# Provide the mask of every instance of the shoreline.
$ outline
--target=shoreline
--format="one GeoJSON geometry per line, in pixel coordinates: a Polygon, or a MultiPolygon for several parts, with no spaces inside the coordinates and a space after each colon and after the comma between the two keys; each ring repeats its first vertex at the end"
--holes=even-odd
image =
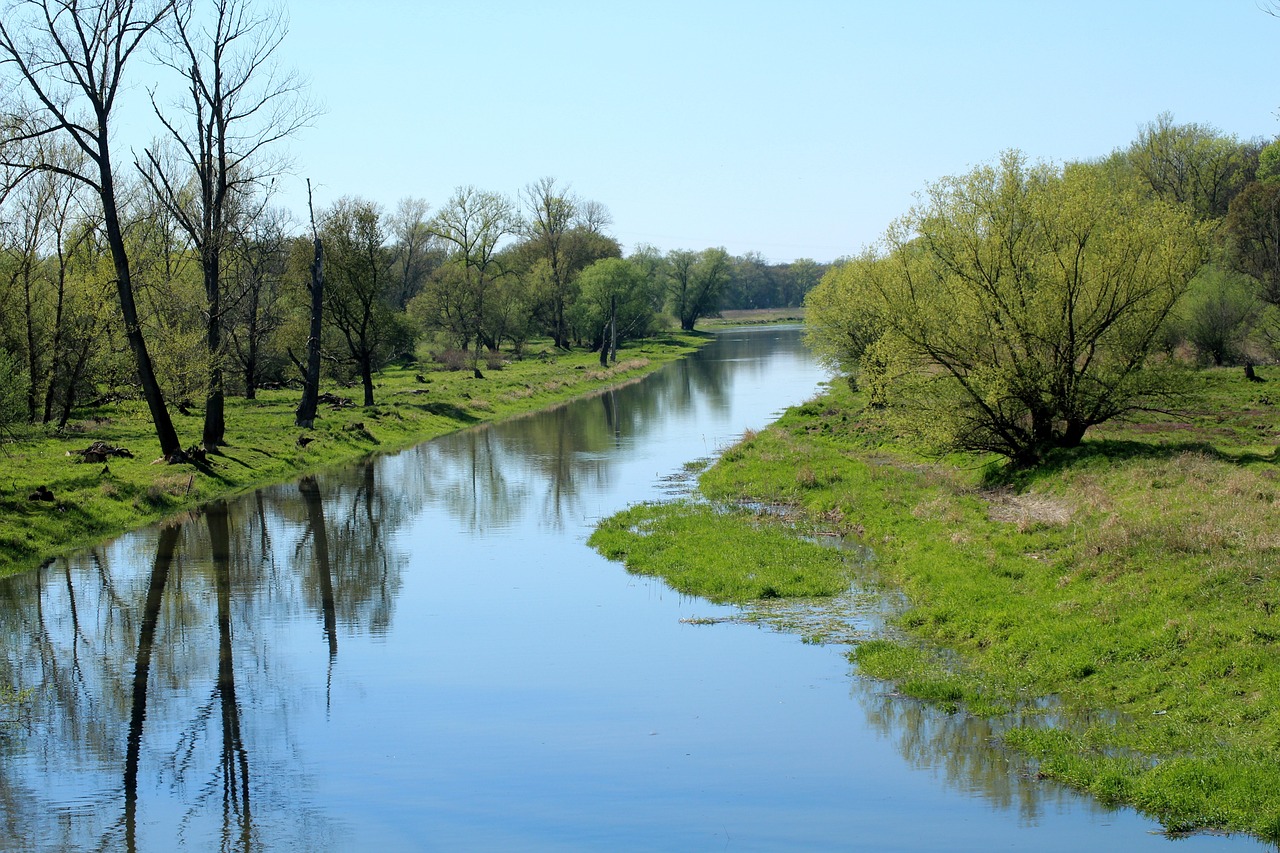
{"type": "MultiPolygon", "coordinates": [[[[257,400],[227,397],[227,444],[208,454],[207,462],[170,465],[151,462],[161,454],[141,401],[118,401],[83,410],[61,435],[37,433],[0,446],[4,475],[0,480],[0,577],[31,571],[65,554],[94,545],[209,503],[381,453],[395,452],[480,423],[491,423],[555,407],[570,400],[638,380],[708,343],[713,332],[664,335],[622,345],[616,365],[600,369],[597,352],[535,352],[474,377],[470,371],[446,371],[424,363],[386,367],[376,375],[375,405],[366,409],[345,396],[359,391],[323,384],[331,402],[321,406],[314,429],[302,430],[292,424],[299,392],[293,389],[261,391],[257,400]],[[97,440],[131,454],[78,462],[75,457],[97,440]]],[[[176,406],[172,409],[181,435],[199,435],[202,409],[184,416],[176,406]]]]}

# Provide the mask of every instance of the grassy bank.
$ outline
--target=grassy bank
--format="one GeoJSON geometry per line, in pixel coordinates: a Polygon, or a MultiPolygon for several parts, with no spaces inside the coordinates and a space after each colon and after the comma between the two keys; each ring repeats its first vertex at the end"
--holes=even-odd
{"type": "Polygon", "coordinates": [[[700,490],[713,501],[789,506],[791,523],[855,538],[875,553],[863,580],[904,591],[910,606],[896,619],[908,640],[864,642],[851,653],[863,673],[893,681],[897,690],[937,704],[949,712],[996,716],[1019,711],[1003,740],[1029,757],[1039,772],[1091,792],[1106,802],[1132,804],[1161,820],[1171,833],[1217,827],[1280,841],[1280,476],[1274,451],[1280,436],[1280,382],[1248,383],[1237,370],[1202,373],[1203,401],[1183,418],[1149,420],[1098,430],[1083,447],[1057,455],[1041,468],[1011,477],[981,458],[923,459],[898,444],[842,383],[733,447],[700,480],[700,490]]]}
{"type": "MultiPolygon", "coordinates": [[[[261,391],[257,400],[230,398],[227,404],[227,445],[209,456],[207,464],[167,465],[154,463],[161,453],[141,401],[119,401],[80,411],[62,434],[40,432],[0,446],[0,575],[27,570],[47,559],[214,499],[291,478],[308,471],[356,460],[369,454],[399,449],[467,426],[541,409],[602,388],[636,379],[689,352],[707,339],[700,335],[680,335],[635,343],[620,350],[618,364],[601,370],[596,353],[537,352],[475,378],[470,370],[452,371],[427,363],[383,370],[376,379],[375,407],[359,407],[360,388],[321,387],[330,396],[322,405],[313,431],[294,427],[298,390],[261,391]],[[82,461],[78,452],[99,441],[132,454],[82,461]]],[[[197,408],[185,414],[171,408],[183,443],[198,443],[204,414],[197,408]]]]}
{"type": "Polygon", "coordinates": [[[800,307],[765,309],[727,309],[721,312],[719,316],[703,320],[702,324],[708,328],[714,328],[803,322],[806,308],[800,307]]]}

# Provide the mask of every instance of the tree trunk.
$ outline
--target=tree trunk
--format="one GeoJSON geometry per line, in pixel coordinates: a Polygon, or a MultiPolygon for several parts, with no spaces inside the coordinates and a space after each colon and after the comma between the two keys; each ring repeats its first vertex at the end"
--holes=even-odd
{"type": "Polygon", "coordinates": [[[244,360],[244,372],[245,396],[247,400],[256,400],[256,390],[258,386],[258,336],[259,332],[258,319],[260,296],[259,286],[255,285],[252,290],[247,333],[247,354],[244,360]]]}
{"type": "Polygon", "coordinates": [[[610,300],[610,317],[608,346],[609,352],[609,360],[616,364],[617,356],[617,316],[616,295],[611,295],[610,300]]]}
{"type": "Polygon", "coordinates": [[[311,280],[309,289],[311,298],[310,336],[308,340],[307,361],[302,398],[296,416],[295,422],[298,427],[309,428],[313,426],[318,406],[318,389],[320,366],[320,345],[323,296],[323,249],[321,240],[318,236],[314,238],[314,254],[311,266],[311,280]]]}
{"type": "Polygon", "coordinates": [[[125,794],[125,834],[128,849],[136,849],[135,842],[138,791],[137,782],[153,648],[161,613],[161,607],[180,532],[177,524],[161,528],[142,615],[132,685],[132,699],[128,733],[126,740],[126,756],[123,785],[125,794]]]}
{"type": "MultiPolygon", "coordinates": [[[[140,386],[155,428],[162,456],[171,460],[180,457],[182,448],[161,391],[139,322],[132,284],[130,268],[114,195],[113,178],[104,138],[101,157],[99,161],[100,191],[103,204],[104,225],[117,279],[116,283],[127,339],[135,360],[140,386]]],[[[105,128],[105,119],[98,123],[105,128]]]]}
{"type": "Polygon", "coordinates": [[[225,425],[223,377],[221,358],[221,330],[219,264],[218,252],[215,247],[209,251],[211,256],[204,259],[204,280],[209,316],[207,324],[207,344],[210,367],[203,430],[203,445],[207,450],[224,444],[225,425]]]}
{"type": "Polygon", "coordinates": [[[28,365],[27,399],[28,422],[35,424],[37,415],[37,378],[40,374],[39,365],[39,348],[36,343],[34,308],[32,297],[32,258],[27,256],[24,260],[23,286],[24,290],[28,365]]]}
{"type": "Polygon", "coordinates": [[[374,405],[374,393],[372,373],[372,356],[366,349],[359,361],[359,366],[363,388],[364,396],[363,406],[369,407],[374,405]]]}
{"type": "Polygon", "coordinates": [[[61,240],[59,240],[58,256],[59,260],[58,285],[54,321],[54,334],[50,349],[52,359],[50,373],[44,401],[42,424],[51,422],[57,382],[61,372],[59,364],[61,357],[66,278],[66,263],[62,256],[61,240]]]}
{"type": "Polygon", "coordinates": [[[1060,442],[1060,446],[1066,448],[1073,448],[1079,446],[1087,430],[1088,425],[1080,421],[1068,421],[1060,442]]]}

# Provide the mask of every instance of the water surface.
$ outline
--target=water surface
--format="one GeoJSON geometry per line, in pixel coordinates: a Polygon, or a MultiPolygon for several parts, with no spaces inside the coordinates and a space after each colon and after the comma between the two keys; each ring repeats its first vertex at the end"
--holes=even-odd
{"type": "MultiPolygon", "coordinates": [[[[843,647],[807,645],[797,636],[741,623],[690,625],[681,619],[729,616],[735,611],[679,595],[601,558],[583,544],[597,520],[635,501],[664,498],[689,461],[706,457],[814,393],[824,376],[791,329],[729,331],[697,355],[636,384],[538,415],[455,434],[404,452],[211,506],[179,524],[141,531],[0,585],[4,680],[35,691],[30,714],[0,740],[0,849],[169,851],[662,850],[810,850],[1173,849],[1153,822],[1029,778],[1021,764],[996,748],[983,722],[933,713],[852,672],[843,647]]],[[[1262,848],[1249,839],[1200,836],[1175,842],[1179,850],[1262,848]]]]}

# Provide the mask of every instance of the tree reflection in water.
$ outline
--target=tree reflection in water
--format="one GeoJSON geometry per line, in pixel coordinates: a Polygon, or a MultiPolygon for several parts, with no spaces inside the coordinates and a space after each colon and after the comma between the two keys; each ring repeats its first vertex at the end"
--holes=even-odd
{"type": "Polygon", "coordinates": [[[155,638],[164,592],[168,582],[174,553],[180,532],[178,526],[166,526],[161,530],[147,589],[137,647],[132,684],[132,702],[129,723],[123,785],[124,795],[124,823],[126,848],[132,853],[137,847],[136,830],[137,826],[138,770],[155,638]]]}
{"type": "Polygon", "coordinates": [[[307,672],[273,650],[308,610],[321,627],[327,708],[341,634],[384,633],[391,620],[404,559],[395,549],[393,532],[418,504],[380,488],[377,463],[261,492],[241,501],[213,503],[202,511],[0,584],[0,677],[16,689],[34,688],[25,730],[10,730],[2,745],[9,757],[0,764],[0,816],[6,825],[0,849],[40,849],[167,850],[181,838],[217,839],[220,850],[269,850],[291,836],[308,839],[301,849],[315,849],[327,818],[294,798],[281,799],[279,791],[308,789],[289,720],[304,712],[311,691],[307,672]],[[67,785],[80,792],[66,800],[67,785]]]}

